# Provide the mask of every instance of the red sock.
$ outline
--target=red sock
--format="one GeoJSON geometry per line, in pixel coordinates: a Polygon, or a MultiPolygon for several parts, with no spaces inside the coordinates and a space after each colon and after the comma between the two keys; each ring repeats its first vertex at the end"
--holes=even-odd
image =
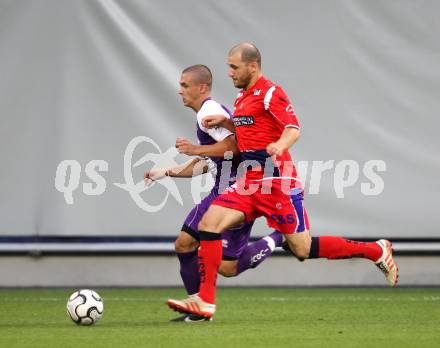
{"type": "Polygon", "coordinates": [[[318,253],[317,257],[331,259],[342,259],[358,257],[361,258],[366,258],[375,261],[382,255],[382,249],[376,242],[362,242],[345,239],[341,237],[329,236],[316,237],[318,245],[317,244],[318,253]]]}
{"type": "Polygon", "coordinates": [[[198,254],[199,258],[200,288],[199,295],[202,300],[211,304],[215,304],[215,296],[216,288],[217,272],[221,262],[222,256],[222,242],[220,233],[215,233],[199,231],[200,237],[200,246],[198,254]]]}

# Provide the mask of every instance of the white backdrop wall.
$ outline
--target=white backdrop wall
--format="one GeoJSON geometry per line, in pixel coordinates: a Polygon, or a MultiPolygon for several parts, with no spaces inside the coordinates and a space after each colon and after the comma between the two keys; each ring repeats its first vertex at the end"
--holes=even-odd
{"type": "MultiPolygon", "coordinates": [[[[186,157],[165,152],[172,148],[176,137],[183,136],[195,140],[195,118],[192,111],[183,107],[177,92],[181,69],[201,62],[211,67],[214,75],[213,97],[231,107],[237,92],[227,75],[226,55],[231,46],[242,41],[252,41],[262,51],[264,75],[282,86],[290,96],[302,126],[302,136],[291,152],[301,171],[312,228],[316,234],[337,234],[354,237],[438,237],[439,218],[438,207],[440,161],[439,157],[440,25],[438,19],[440,4],[435,1],[259,1],[209,1],[19,0],[0,0],[0,236],[23,235],[76,236],[87,235],[168,236],[175,235],[199,194],[197,188],[208,183],[176,180],[177,187],[157,185],[141,193],[129,192],[120,185],[140,181],[146,168],[172,160],[182,162],[186,157]],[[147,154],[151,155],[148,162],[133,168],[134,163],[147,154]],[[162,203],[163,207],[154,213],[152,207],[162,203]]],[[[264,221],[256,225],[255,236],[267,233],[264,221]]]]}

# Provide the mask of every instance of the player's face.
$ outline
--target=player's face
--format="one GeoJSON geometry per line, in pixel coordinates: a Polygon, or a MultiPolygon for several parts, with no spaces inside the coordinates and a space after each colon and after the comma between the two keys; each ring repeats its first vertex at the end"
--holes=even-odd
{"type": "Polygon", "coordinates": [[[187,73],[183,73],[179,82],[180,86],[179,93],[181,95],[183,104],[188,107],[194,108],[197,102],[200,98],[201,91],[200,90],[200,84],[197,83],[191,75],[187,73]]]}
{"type": "Polygon", "coordinates": [[[252,77],[251,68],[248,63],[241,61],[241,52],[236,52],[228,57],[229,72],[228,74],[231,78],[236,88],[242,88],[246,89],[248,87],[252,77]]]}

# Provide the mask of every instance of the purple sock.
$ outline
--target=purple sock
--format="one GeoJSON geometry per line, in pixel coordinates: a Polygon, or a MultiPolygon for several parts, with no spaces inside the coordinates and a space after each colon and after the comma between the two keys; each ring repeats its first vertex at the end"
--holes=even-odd
{"type": "Polygon", "coordinates": [[[282,242],[282,235],[279,231],[274,231],[273,233],[251,244],[246,247],[238,260],[237,271],[237,275],[250,268],[254,268],[264,261],[267,257],[271,255],[275,248],[281,246],[282,242]]]}
{"type": "Polygon", "coordinates": [[[188,295],[192,295],[199,292],[200,281],[200,277],[198,269],[198,259],[197,250],[185,253],[176,253],[180,263],[180,273],[185,287],[188,295]]]}

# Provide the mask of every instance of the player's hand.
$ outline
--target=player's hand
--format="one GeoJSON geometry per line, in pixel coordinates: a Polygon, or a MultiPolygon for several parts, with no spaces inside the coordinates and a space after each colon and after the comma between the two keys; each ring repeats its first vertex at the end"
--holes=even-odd
{"type": "Polygon", "coordinates": [[[198,155],[198,146],[195,145],[191,143],[188,139],[182,138],[178,138],[177,137],[175,146],[180,154],[181,153],[191,156],[198,155]]]}
{"type": "Polygon", "coordinates": [[[208,129],[213,128],[218,126],[222,126],[223,122],[224,122],[228,119],[223,115],[211,115],[203,118],[202,123],[203,126],[208,129]]]}
{"type": "Polygon", "coordinates": [[[282,155],[286,150],[283,146],[276,142],[272,143],[270,143],[266,148],[266,152],[271,156],[275,155],[278,156],[282,155]]]}
{"type": "Polygon", "coordinates": [[[144,176],[144,181],[146,186],[148,186],[152,184],[153,182],[161,179],[167,175],[167,173],[168,169],[166,168],[153,167],[151,170],[145,171],[144,176]]]}

